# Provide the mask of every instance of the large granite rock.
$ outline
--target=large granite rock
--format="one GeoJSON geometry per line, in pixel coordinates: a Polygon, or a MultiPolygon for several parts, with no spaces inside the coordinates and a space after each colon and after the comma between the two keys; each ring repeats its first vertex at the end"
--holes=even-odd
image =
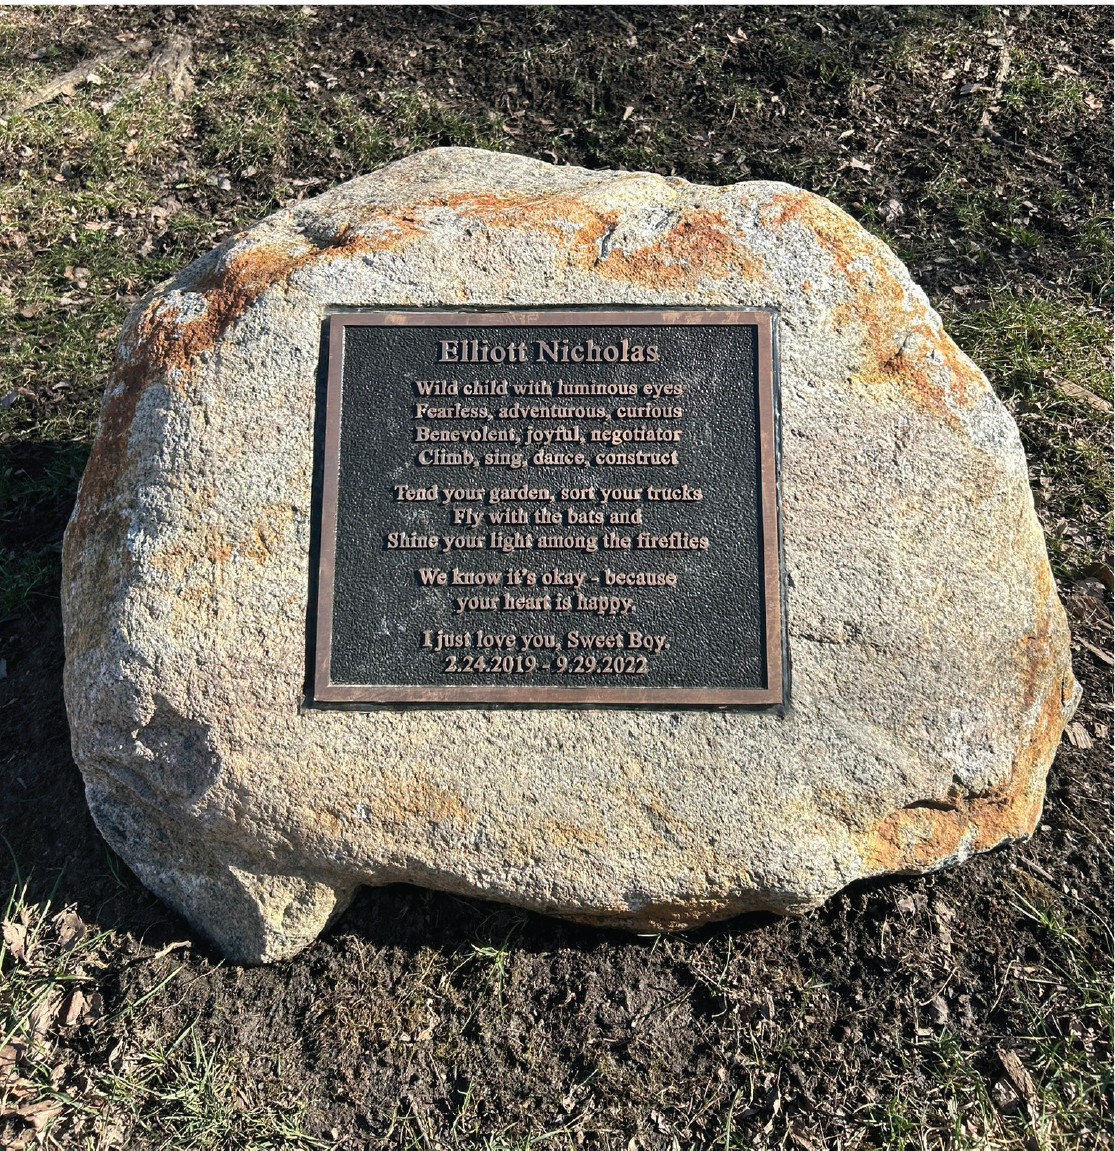
{"type": "Polygon", "coordinates": [[[417,155],[275,215],[231,239],[143,299],[130,313],[65,546],[66,693],[75,750],[97,826],[140,878],[236,961],[268,961],[296,953],[345,907],[358,885],[406,881],[507,902],[591,923],[671,929],[759,908],[801,913],[859,877],[928,871],[1032,833],[1041,808],[1046,772],[1079,692],[1070,668],[1066,622],[1053,585],[1016,428],[977,367],[956,347],[896,256],[827,200],[785,185],[761,182],[714,189],[643,173],[593,172],[472,150],[442,149],[417,155]],[[793,702],[786,716],[735,711],[463,709],[303,712],[315,402],[322,318],[327,305],[771,304],[781,309],[782,501],[793,702]]]}

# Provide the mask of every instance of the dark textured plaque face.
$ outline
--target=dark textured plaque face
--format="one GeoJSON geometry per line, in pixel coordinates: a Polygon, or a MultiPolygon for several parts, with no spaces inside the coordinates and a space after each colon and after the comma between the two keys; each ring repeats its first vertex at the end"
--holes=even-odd
{"type": "Polygon", "coordinates": [[[616,309],[607,311],[455,312],[383,311],[331,316],[314,700],[337,703],[429,702],[723,704],[776,704],[784,698],[776,503],[775,412],[772,317],[769,312],[616,309]]]}

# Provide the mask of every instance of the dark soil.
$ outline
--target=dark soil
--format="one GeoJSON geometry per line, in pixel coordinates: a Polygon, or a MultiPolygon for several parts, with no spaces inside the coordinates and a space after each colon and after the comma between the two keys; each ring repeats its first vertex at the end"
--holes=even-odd
{"type": "MultiPolygon", "coordinates": [[[[191,1024],[205,1049],[242,1052],[241,1076],[277,1102],[303,1101],[305,1131],[337,1147],[527,1145],[530,1136],[601,1147],[758,1146],[1021,1146],[1111,1147],[1109,1084],[1072,1091],[1077,1070],[1111,1063],[1110,1016],[1095,995],[1111,966],[1111,643],[1110,528],[1101,487],[1064,463],[1065,444],[1096,435],[1088,409],[1070,409],[1033,372],[1005,361],[996,383],[1019,417],[1035,469],[1054,477],[1042,506],[1074,632],[1083,747],[1064,742],[1050,773],[1047,805],[1035,838],[932,876],[854,886],[802,920],[753,915],[678,936],[631,937],[403,885],[364,891],[336,926],[294,961],[261,969],[232,968],[141,887],[104,845],[90,819],[69,744],[61,687],[63,652],[57,595],[43,592],[0,626],[0,829],[34,898],[75,905],[84,922],[113,931],[96,978],[110,1016],[180,969],[167,988],[115,1022],[75,1030],[66,1054],[75,1075],[111,1066],[113,1044],[167,1045],[191,1024]],[[1050,1116],[1045,1135],[1015,1094],[1014,1106],[988,1104],[1007,1051],[1020,1055],[1050,1116]]],[[[59,30],[50,69],[61,74],[122,29],[161,39],[171,27],[195,43],[194,135],[169,143],[165,190],[197,216],[249,220],[290,198],[349,177],[370,148],[380,162],[435,143],[482,143],[563,163],[647,169],[708,183],[775,177],[827,194],[890,241],[946,316],[963,326],[1005,296],[1107,315],[1110,304],[1109,225],[1094,223],[1111,201],[1111,12],[1089,8],[1016,9],[477,9],[324,9],[297,20],[297,9],[86,9],[87,22],[59,30]],[[219,144],[222,59],[275,50],[276,85],[318,131],[295,137],[284,154],[232,156],[219,144]],[[984,120],[988,92],[958,94],[967,83],[993,88],[1001,45],[1008,43],[1017,76],[1034,78],[984,120]],[[382,130],[377,144],[355,144],[335,113],[342,94],[382,130]],[[1066,103],[1055,77],[1067,77],[1103,107],[1066,103]],[[208,171],[229,171],[231,190],[204,182],[208,171]]],[[[71,505],[80,462],[32,500],[0,506],[0,551],[55,547],[71,505]]],[[[2,446],[4,468],[40,478],[58,465],[59,451],[32,405],[2,446]]],[[[139,220],[134,244],[184,263],[214,242],[204,231],[179,239],[139,220]]],[[[0,148],[0,182],[19,164],[10,140],[0,148]]],[[[125,1146],[147,1146],[153,1137],[125,1124],[125,1146]]],[[[57,1146],[85,1145],[60,1126],[57,1146]]],[[[84,383],[87,398],[103,385],[103,372],[84,383]]]]}

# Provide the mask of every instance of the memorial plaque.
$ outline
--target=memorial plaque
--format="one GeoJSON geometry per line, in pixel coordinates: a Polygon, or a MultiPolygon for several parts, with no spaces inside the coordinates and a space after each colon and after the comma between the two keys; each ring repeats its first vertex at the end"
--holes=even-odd
{"type": "Polygon", "coordinates": [[[785,697],[776,488],[777,452],[776,331],[769,311],[619,308],[605,311],[369,311],[330,317],[314,700],[325,704],[430,703],[775,705],[785,697]]]}

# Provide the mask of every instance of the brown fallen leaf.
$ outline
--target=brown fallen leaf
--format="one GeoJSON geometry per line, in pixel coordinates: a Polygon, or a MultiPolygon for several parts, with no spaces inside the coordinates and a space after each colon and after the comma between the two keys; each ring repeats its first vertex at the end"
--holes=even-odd
{"type": "Polygon", "coordinates": [[[12,1114],[30,1124],[36,1132],[42,1132],[49,1122],[58,1116],[63,1110],[63,1105],[50,1100],[42,1100],[37,1102],[17,1108],[12,1114]]]}
{"type": "MultiPolygon", "coordinates": [[[[2,932],[4,945],[12,956],[18,960],[26,962],[28,949],[27,944],[27,925],[5,919],[2,923],[2,932]]],[[[21,389],[8,394],[0,402],[0,407],[10,407],[9,395],[14,399],[21,389]]]]}
{"type": "Polygon", "coordinates": [[[57,933],[60,947],[65,951],[71,950],[87,938],[89,934],[89,930],[77,913],[75,908],[71,906],[66,908],[53,917],[51,921],[57,933]]]}
{"type": "Polygon", "coordinates": [[[94,991],[87,995],[79,989],[73,989],[63,1001],[58,1016],[58,1021],[62,1027],[69,1028],[98,1019],[103,1013],[103,1000],[99,993],[94,991]]]}
{"type": "Polygon", "coordinates": [[[1093,745],[1093,740],[1080,722],[1072,722],[1065,727],[1065,734],[1069,741],[1074,747],[1085,750],[1090,749],[1093,745]]]}
{"type": "Polygon", "coordinates": [[[44,1036],[56,1019],[62,1000],[62,996],[57,990],[51,990],[38,1001],[27,1016],[27,1023],[30,1033],[29,1037],[32,1043],[44,1036]]]}
{"type": "Polygon", "coordinates": [[[26,1045],[22,1040],[15,1039],[0,1048],[0,1086],[4,1083],[14,1071],[26,1050],[26,1045]]]}
{"type": "MultiPolygon", "coordinates": [[[[1073,619],[1088,625],[1107,623],[1111,620],[1112,614],[1103,599],[1098,599],[1089,594],[1085,594],[1078,590],[1074,590],[1071,594],[1063,597],[1063,604],[1073,619]]],[[[1089,584],[1103,588],[1102,583],[1098,580],[1090,580],[1089,584]]]]}
{"type": "Polygon", "coordinates": [[[104,1012],[104,1003],[103,998],[99,992],[94,991],[85,996],[85,1004],[82,1018],[82,1022],[95,1022],[103,1016],[104,1012]]]}
{"type": "Polygon", "coordinates": [[[1019,1109],[1021,1102],[1020,1098],[1008,1079],[1004,1076],[997,1080],[992,1089],[991,1095],[994,1105],[1001,1114],[1009,1116],[1015,1114],[1019,1109]]]}
{"type": "Polygon", "coordinates": [[[80,989],[74,989],[63,1000],[58,1016],[58,1020],[61,1026],[67,1028],[73,1027],[81,1021],[85,1006],[85,997],[80,989]]]}
{"type": "Polygon", "coordinates": [[[1104,562],[1089,564],[1085,569],[1086,575],[1095,577],[1103,583],[1109,593],[1115,592],[1115,579],[1110,554],[1104,562]]]}
{"type": "Polygon", "coordinates": [[[39,1086],[30,1080],[20,1077],[9,1084],[5,1090],[5,1094],[8,1099],[25,1099],[32,1098],[39,1093],[39,1086]]]}
{"type": "Polygon", "coordinates": [[[898,200],[892,197],[884,204],[882,213],[884,222],[891,223],[905,214],[905,209],[903,204],[898,200]]]}

